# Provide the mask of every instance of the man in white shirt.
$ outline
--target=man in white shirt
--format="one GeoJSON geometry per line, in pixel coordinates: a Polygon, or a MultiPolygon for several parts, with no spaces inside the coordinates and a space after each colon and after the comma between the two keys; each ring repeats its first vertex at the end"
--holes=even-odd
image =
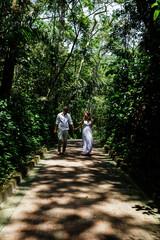
{"type": "Polygon", "coordinates": [[[63,111],[57,115],[55,127],[54,132],[55,134],[57,131],[57,126],[58,128],[58,153],[57,153],[58,155],[61,154],[61,143],[63,142],[63,151],[62,153],[65,154],[67,144],[68,132],[69,128],[69,124],[72,125],[73,131],[75,130],[73,122],[71,117],[69,113],[68,115],[68,108],[66,105],[63,109],[63,111]]]}

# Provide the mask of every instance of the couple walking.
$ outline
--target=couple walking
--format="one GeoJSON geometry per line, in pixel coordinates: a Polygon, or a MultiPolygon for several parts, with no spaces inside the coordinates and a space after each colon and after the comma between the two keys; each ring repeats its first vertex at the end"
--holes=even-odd
{"type": "Polygon", "coordinates": [[[93,127],[93,123],[89,113],[85,111],[84,118],[81,123],[77,128],[75,128],[71,117],[69,113],[68,115],[68,107],[64,106],[63,111],[57,115],[55,127],[54,132],[55,134],[57,131],[57,127],[58,129],[58,153],[56,154],[60,155],[61,153],[61,145],[63,141],[63,149],[62,153],[65,154],[66,150],[68,134],[69,126],[70,124],[72,127],[73,131],[75,131],[81,127],[83,126],[82,137],[83,150],[82,155],[90,155],[92,150],[93,138],[94,129],[93,127]],[[93,130],[93,134],[92,132],[93,130]]]}

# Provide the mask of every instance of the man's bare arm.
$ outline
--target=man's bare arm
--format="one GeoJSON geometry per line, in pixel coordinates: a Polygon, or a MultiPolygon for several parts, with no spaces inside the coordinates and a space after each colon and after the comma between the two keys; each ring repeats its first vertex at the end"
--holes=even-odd
{"type": "Polygon", "coordinates": [[[73,123],[72,126],[73,131],[75,131],[75,128],[73,123]]]}
{"type": "Polygon", "coordinates": [[[55,124],[54,134],[55,132],[56,134],[57,130],[58,124],[55,124]]]}

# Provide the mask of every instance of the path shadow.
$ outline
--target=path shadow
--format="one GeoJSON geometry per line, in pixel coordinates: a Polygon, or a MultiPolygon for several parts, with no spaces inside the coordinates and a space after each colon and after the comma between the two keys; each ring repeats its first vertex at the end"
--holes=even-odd
{"type": "MultiPolygon", "coordinates": [[[[20,230],[21,235],[17,239],[56,240],[125,240],[129,239],[142,240],[147,240],[151,239],[158,240],[159,225],[155,222],[144,221],[139,221],[139,217],[136,218],[135,212],[144,211],[154,215],[154,210],[148,209],[143,205],[140,206],[133,203],[139,201],[146,200],[144,194],[137,188],[133,184],[131,180],[117,170],[113,163],[105,157],[98,149],[94,148],[94,154],[90,157],[80,155],[81,151],[81,140],[70,140],[68,143],[68,154],[65,156],[57,156],[54,149],[51,151],[44,161],[48,162],[44,166],[40,168],[36,177],[31,186],[31,193],[34,197],[28,209],[26,217],[22,218],[23,226],[20,230]],[[120,209],[127,207],[124,212],[120,209]],[[154,237],[150,239],[149,233],[154,237]],[[130,202],[134,204],[126,205],[130,202]],[[104,163],[105,158],[106,162],[104,163]]],[[[11,220],[10,223],[11,225],[16,223],[11,220]]]]}

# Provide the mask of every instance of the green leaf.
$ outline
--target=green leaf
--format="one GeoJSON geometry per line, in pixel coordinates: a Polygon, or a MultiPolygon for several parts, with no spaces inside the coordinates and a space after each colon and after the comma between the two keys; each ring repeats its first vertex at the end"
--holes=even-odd
{"type": "Polygon", "coordinates": [[[31,38],[31,33],[30,32],[25,30],[25,29],[20,30],[23,32],[25,40],[30,40],[31,38]]]}
{"type": "Polygon", "coordinates": [[[153,19],[156,20],[160,13],[160,10],[155,10],[154,14],[153,19]]]}
{"type": "Polygon", "coordinates": [[[151,8],[154,8],[152,7],[158,6],[158,3],[156,2],[153,4],[152,4],[151,8]]]}

